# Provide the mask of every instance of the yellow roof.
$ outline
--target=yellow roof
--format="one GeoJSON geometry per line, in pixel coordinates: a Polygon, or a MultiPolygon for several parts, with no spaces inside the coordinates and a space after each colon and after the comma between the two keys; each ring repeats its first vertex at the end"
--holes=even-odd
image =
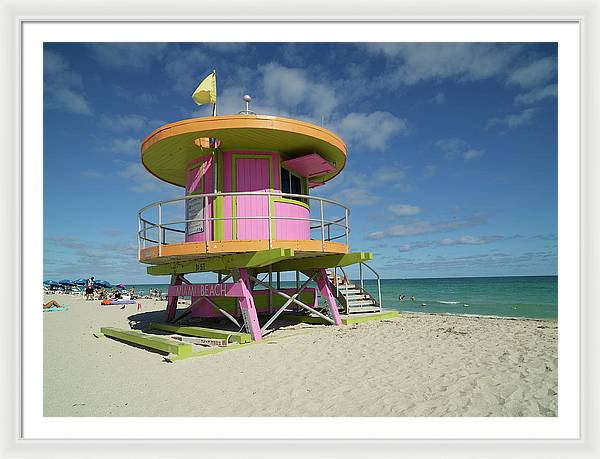
{"type": "Polygon", "coordinates": [[[298,120],[262,115],[243,115],[239,114],[183,120],[165,125],[155,130],[141,144],[141,160],[146,169],[161,180],[180,186],[185,186],[185,171],[187,163],[201,154],[202,150],[197,139],[208,138],[219,138],[221,150],[280,151],[283,160],[294,158],[315,152],[331,163],[335,167],[335,171],[311,180],[311,182],[325,182],[337,175],[344,167],[346,159],[346,146],[338,136],[324,128],[298,120]]]}

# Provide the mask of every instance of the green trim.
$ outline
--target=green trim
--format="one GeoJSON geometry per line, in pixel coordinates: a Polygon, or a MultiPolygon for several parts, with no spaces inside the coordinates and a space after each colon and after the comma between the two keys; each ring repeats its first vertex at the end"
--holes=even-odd
{"type": "MultiPolygon", "coordinates": [[[[232,192],[237,192],[237,185],[236,180],[237,170],[236,159],[269,159],[269,166],[270,192],[274,192],[273,159],[273,152],[265,153],[263,154],[240,154],[232,153],[231,157],[232,165],[231,179],[232,185],[232,192]]],[[[232,196],[232,239],[237,240],[237,212],[236,207],[237,201],[236,196],[232,196]]],[[[275,239],[275,220],[271,218],[271,231],[272,239],[275,239]]],[[[274,205],[271,197],[269,200],[269,204],[271,208],[271,215],[274,215],[274,205]]]]}
{"type": "Polygon", "coordinates": [[[329,324],[331,323],[320,317],[316,316],[311,316],[307,314],[282,314],[280,317],[281,319],[296,322],[312,324],[329,324]]]}
{"type": "Polygon", "coordinates": [[[183,343],[170,339],[158,336],[146,334],[136,330],[125,330],[109,327],[104,327],[99,330],[104,335],[130,343],[141,345],[141,346],[175,355],[181,358],[186,357],[192,354],[192,345],[188,343],[183,343]]]}
{"type": "MultiPolygon", "coordinates": [[[[204,159],[195,166],[189,167],[187,169],[186,174],[198,168],[201,175],[200,179],[200,183],[196,190],[187,194],[192,196],[194,195],[206,193],[205,188],[204,174],[206,173],[205,169],[206,159],[204,158],[210,158],[210,156],[201,156],[195,159],[196,160],[202,158],[204,159]]],[[[186,199],[185,212],[185,216],[186,220],[188,219],[187,208],[188,201],[186,199]]],[[[205,241],[208,233],[207,228],[203,228],[205,241]]],[[[188,223],[186,223],[185,235],[188,236],[188,223]]],[[[203,208],[203,212],[207,212],[207,209],[203,208]]],[[[198,233],[191,233],[194,234],[200,234],[198,233]]],[[[185,180],[187,181],[187,175],[185,180]]],[[[186,190],[187,188],[187,183],[186,184],[186,190]]]]}
{"type": "Polygon", "coordinates": [[[282,198],[273,198],[274,203],[275,202],[281,202],[286,203],[293,204],[305,207],[305,208],[310,210],[309,205],[301,201],[295,200],[296,199],[282,198]]]}
{"type": "Polygon", "coordinates": [[[232,331],[214,329],[199,327],[170,325],[161,323],[151,322],[148,328],[158,330],[169,331],[178,334],[206,338],[224,339],[228,342],[246,343],[251,341],[251,337],[249,333],[231,332],[232,331]]]}
{"type": "Polygon", "coordinates": [[[252,341],[247,343],[228,346],[226,347],[222,347],[195,352],[187,356],[183,357],[175,356],[177,357],[165,357],[165,361],[172,363],[190,357],[198,357],[217,354],[225,351],[243,348],[248,346],[255,345],[267,344],[272,343],[276,343],[281,340],[291,338],[297,336],[308,334],[310,332],[302,332],[285,336],[277,337],[278,338],[263,339],[259,341],[252,341]]]}
{"type": "MultiPolygon", "coordinates": [[[[363,323],[371,321],[395,318],[401,315],[395,311],[384,311],[386,312],[360,314],[354,315],[340,315],[343,324],[346,325],[363,323]]],[[[280,318],[296,322],[312,324],[330,324],[320,317],[317,317],[304,314],[283,314],[280,318]]]]}
{"type": "Polygon", "coordinates": [[[211,272],[226,271],[238,268],[260,268],[290,258],[294,258],[294,250],[289,248],[279,248],[275,249],[229,255],[224,255],[212,257],[201,260],[196,260],[184,262],[170,263],[147,267],[147,273],[151,275],[183,274],[197,272],[211,272]]]}
{"type": "MultiPolygon", "coordinates": [[[[213,180],[216,180],[218,192],[223,192],[223,179],[224,175],[223,166],[223,156],[221,150],[216,150],[215,153],[217,160],[217,176],[214,178],[214,166],[213,169],[213,180]]],[[[215,198],[213,205],[213,218],[224,218],[224,196],[219,196],[215,198]]],[[[213,240],[224,240],[224,230],[225,220],[214,220],[213,225],[214,231],[213,240]]]]}
{"type": "Polygon", "coordinates": [[[277,263],[272,266],[273,271],[298,271],[321,268],[326,268],[341,267],[350,265],[371,260],[374,255],[370,252],[354,252],[356,253],[342,254],[333,254],[302,258],[291,260],[285,260],[277,263]]]}
{"type": "Polygon", "coordinates": [[[400,315],[399,312],[393,311],[383,311],[385,312],[374,313],[370,313],[351,315],[347,315],[341,316],[342,323],[346,325],[351,324],[356,324],[363,323],[371,321],[389,319],[401,316],[400,315]]]}

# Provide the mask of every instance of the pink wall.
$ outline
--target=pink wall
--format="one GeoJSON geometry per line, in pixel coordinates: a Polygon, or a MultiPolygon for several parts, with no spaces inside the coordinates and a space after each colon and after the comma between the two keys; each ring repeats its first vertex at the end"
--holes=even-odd
{"type": "MultiPolygon", "coordinates": [[[[228,192],[281,190],[279,152],[228,151],[223,153],[223,191],[228,192]],[[235,176],[233,169],[234,161],[236,165],[235,176]],[[269,166],[273,167],[269,176],[269,166]]],[[[237,196],[235,200],[235,213],[237,217],[250,216],[265,216],[264,220],[257,219],[237,221],[237,235],[234,235],[232,220],[224,220],[224,240],[264,240],[269,238],[268,215],[268,199],[263,197],[245,196],[237,196]]],[[[272,238],[278,240],[310,240],[310,221],[280,220],[274,219],[272,238]]],[[[303,206],[291,203],[273,202],[273,216],[309,218],[310,211],[303,206]]],[[[233,215],[233,205],[234,200],[227,196],[224,200],[224,217],[230,219],[233,215]]]]}
{"type": "MultiPolygon", "coordinates": [[[[235,199],[237,226],[237,240],[263,240],[269,238],[269,223],[268,219],[269,211],[269,197],[268,196],[237,196],[235,199]],[[244,219],[244,217],[267,217],[261,220],[253,219],[244,219]]],[[[270,175],[270,162],[268,158],[236,158],[235,185],[237,191],[262,192],[269,192],[271,188],[270,175]]]]}
{"type": "MultiPolygon", "coordinates": [[[[279,155],[275,152],[262,152],[233,150],[224,152],[223,157],[223,192],[246,191],[269,191],[270,178],[268,167],[270,157],[273,168],[273,190],[280,190],[279,155]],[[234,160],[236,164],[235,189],[234,188],[232,168],[234,160]],[[245,173],[241,168],[248,168],[245,173]],[[247,158],[243,156],[252,156],[255,158],[247,158]],[[251,174],[257,174],[254,178],[251,174]]],[[[268,239],[268,221],[262,222],[258,220],[237,221],[237,239],[233,234],[233,224],[231,220],[225,220],[224,227],[224,240],[245,240],[268,239]],[[253,225],[257,229],[252,229],[253,225]]],[[[252,211],[257,216],[268,216],[267,199],[248,197],[237,197],[236,215],[243,216],[250,216],[252,211]],[[252,205],[256,208],[251,210],[252,205]]],[[[227,196],[224,200],[224,218],[232,218],[233,199],[227,196]]]]}
{"type": "MultiPolygon", "coordinates": [[[[186,195],[196,192],[203,193],[211,193],[214,191],[213,184],[213,179],[212,156],[202,156],[189,162],[187,166],[186,195]],[[204,165],[204,169],[200,166],[204,165]]],[[[196,232],[190,235],[186,230],[186,242],[190,242],[205,241],[205,235],[207,233],[210,241],[212,237],[212,223],[207,220],[207,228],[204,229],[204,232],[196,232]]],[[[212,213],[212,198],[209,198],[206,217],[211,219],[212,213]]],[[[188,225],[188,231],[192,227],[188,225]]]]}
{"type": "MultiPolygon", "coordinates": [[[[275,235],[277,240],[306,240],[310,239],[310,221],[276,219],[275,226],[275,235]]],[[[274,202],[274,215],[277,217],[309,218],[310,212],[305,206],[285,202],[274,202]]]]}

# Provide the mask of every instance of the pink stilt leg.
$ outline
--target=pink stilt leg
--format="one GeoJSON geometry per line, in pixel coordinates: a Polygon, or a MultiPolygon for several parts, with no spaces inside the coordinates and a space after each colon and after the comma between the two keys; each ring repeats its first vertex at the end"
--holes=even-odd
{"type": "Polygon", "coordinates": [[[337,326],[342,324],[337,305],[336,299],[333,293],[333,288],[329,280],[325,269],[321,268],[317,277],[317,284],[319,288],[322,298],[326,300],[329,306],[329,310],[331,317],[334,321],[337,326]]]}
{"type": "Polygon", "coordinates": [[[244,297],[242,298],[238,298],[238,301],[246,327],[250,333],[253,340],[258,341],[262,339],[262,336],[254,302],[250,289],[250,282],[247,271],[244,269],[239,269],[239,278],[236,280],[241,284],[244,297]]]}
{"type": "MultiPolygon", "coordinates": [[[[177,309],[178,300],[179,296],[172,296],[168,295],[167,312],[167,321],[172,321],[175,317],[177,309]]],[[[171,276],[171,281],[170,285],[182,285],[182,276],[175,274],[171,276]]]]}

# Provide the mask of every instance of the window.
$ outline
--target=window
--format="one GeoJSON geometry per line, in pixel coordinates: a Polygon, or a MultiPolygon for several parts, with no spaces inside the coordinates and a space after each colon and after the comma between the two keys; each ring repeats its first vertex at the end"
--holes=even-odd
{"type": "MultiPolygon", "coordinates": [[[[303,185],[303,179],[286,169],[281,168],[281,189],[282,193],[299,194],[304,194],[303,185]]],[[[305,201],[299,198],[287,197],[290,199],[295,199],[299,201],[305,201]]]]}

